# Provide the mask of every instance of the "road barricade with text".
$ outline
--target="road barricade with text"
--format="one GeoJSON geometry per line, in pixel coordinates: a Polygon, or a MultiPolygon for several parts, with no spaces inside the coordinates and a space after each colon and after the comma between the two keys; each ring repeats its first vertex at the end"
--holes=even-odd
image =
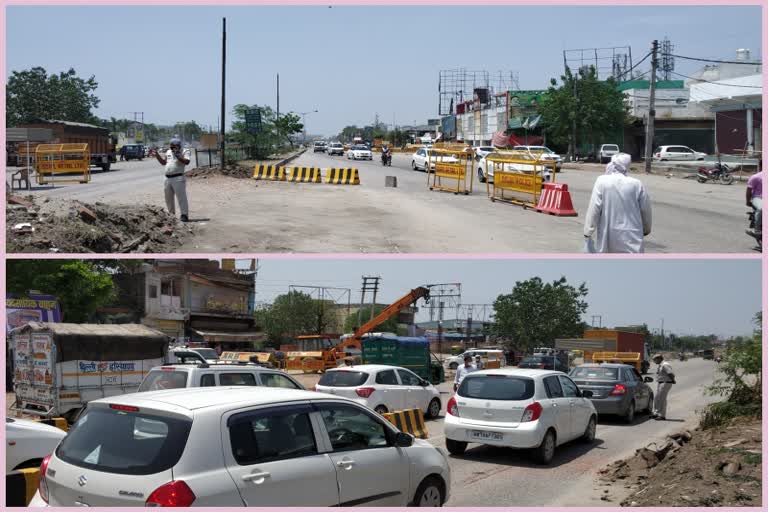
{"type": "Polygon", "coordinates": [[[66,182],[85,183],[90,182],[90,154],[87,143],[69,143],[65,144],[38,144],[35,151],[35,162],[34,166],[37,182],[40,185],[66,182]]]}
{"type": "Polygon", "coordinates": [[[457,145],[453,147],[432,148],[429,152],[426,168],[428,169],[427,180],[429,190],[438,190],[467,195],[473,191],[473,178],[472,169],[473,155],[467,147],[462,145],[457,145]]]}

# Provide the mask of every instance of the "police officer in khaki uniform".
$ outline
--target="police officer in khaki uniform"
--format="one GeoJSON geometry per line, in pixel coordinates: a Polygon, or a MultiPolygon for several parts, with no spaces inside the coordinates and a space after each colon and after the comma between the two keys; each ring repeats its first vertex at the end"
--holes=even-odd
{"type": "Polygon", "coordinates": [[[652,358],[653,362],[657,364],[657,390],[654,398],[653,411],[653,418],[656,420],[666,420],[667,397],[671,389],[672,385],[676,383],[673,370],[669,362],[665,361],[662,355],[657,353],[652,358]]]}

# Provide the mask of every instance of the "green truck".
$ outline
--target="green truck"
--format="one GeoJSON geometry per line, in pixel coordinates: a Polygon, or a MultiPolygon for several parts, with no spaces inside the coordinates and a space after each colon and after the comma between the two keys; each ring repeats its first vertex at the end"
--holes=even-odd
{"type": "Polygon", "coordinates": [[[403,367],[408,369],[434,385],[440,384],[445,381],[445,374],[443,366],[436,356],[430,352],[430,346],[428,340],[424,337],[369,336],[362,339],[362,364],[379,364],[403,367]]]}

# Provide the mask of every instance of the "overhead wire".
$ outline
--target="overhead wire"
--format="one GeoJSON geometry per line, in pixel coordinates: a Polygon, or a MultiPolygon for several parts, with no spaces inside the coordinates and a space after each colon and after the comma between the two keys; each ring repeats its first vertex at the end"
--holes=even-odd
{"type": "Polygon", "coordinates": [[[715,82],[699,78],[696,78],[672,71],[672,73],[681,77],[692,80],[696,82],[704,83],[722,86],[733,87],[745,88],[756,89],[762,89],[762,86],[754,86],[734,84],[728,84],[715,82]]]}
{"type": "Polygon", "coordinates": [[[688,60],[716,63],[730,64],[749,65],[762,65],[761,62],[732,61],[711,59],[700,58],[684,56],[673,54],[662,54],[662,56],[666,56],[688,60]]]}

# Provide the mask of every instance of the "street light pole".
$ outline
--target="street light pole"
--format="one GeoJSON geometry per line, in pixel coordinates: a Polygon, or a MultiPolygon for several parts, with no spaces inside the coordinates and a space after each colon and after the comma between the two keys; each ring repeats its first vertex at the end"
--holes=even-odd
{"type": "Polygon", "coordinates": [[[302,115],[303,133],[303,142],[306,143],[306,115],[312,113],[316,113],[319,111],[317,110],[312,110],[314,111],[306,112],[300,112],[301,117],[302,115]]]}

